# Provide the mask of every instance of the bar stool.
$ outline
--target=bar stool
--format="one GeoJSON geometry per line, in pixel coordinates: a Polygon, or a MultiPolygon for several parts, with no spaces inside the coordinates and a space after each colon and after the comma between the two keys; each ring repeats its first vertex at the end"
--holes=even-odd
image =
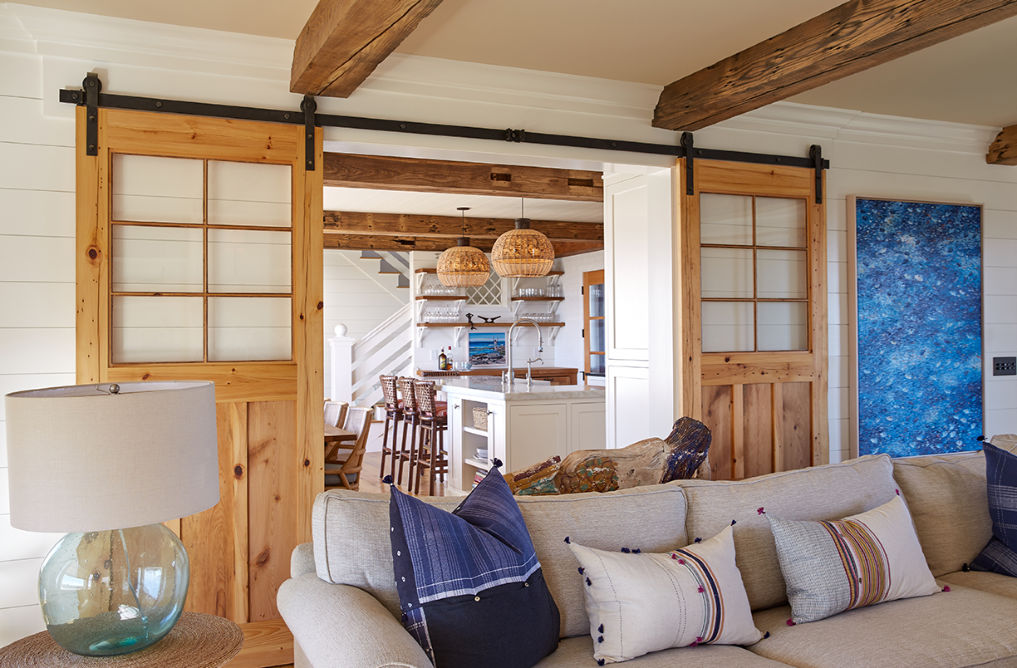
{"type": "Polygon", "coordinates": [[[396,376],[381,375],[380,381],[385,403],[386,416],[382,444],[379,478],[384,478],[385,472],[386,456],[391,456],[390,473],[394,481],[397,455],[397,449],[398,423],[403,420],[402,402],[398,401],[397,393],[396,376]],[[388,440],[391,429],[391,442],[388,440]]]}
{"type": "Polygon", "coordinates": [[[398,476],[395,481],[398,486],[402,486],[403,474],[403,464],[409,462],[409,480],[407,489],[412,492],[416,460],[417,430],[419,423],[419,414],[414,393],[414,379],[409,377],[399,377],[396,382],[402,397],[403,430],[399,450],[393,454],[393,467],[397,458],[399,463],[398,476]],[[407,435],[410,435],[410,446],[407,450],[407,435]]]}
{"type": "Polygon", "coordinates": [[[447,429],[447,402],[436,401],[436,390],[434,381],[415,381],[413,385],[418,410],[421,434],[417,458],[417,478],[415,478],[415,495],[419,493],[420,476],[424,468],[428,469],[429,485],[428,494],[433,496],[436,475],[440,474],[441,482],[445,483],[445,474],[448,470],[448,457],[444,447],[444,434],[447,429]]]}

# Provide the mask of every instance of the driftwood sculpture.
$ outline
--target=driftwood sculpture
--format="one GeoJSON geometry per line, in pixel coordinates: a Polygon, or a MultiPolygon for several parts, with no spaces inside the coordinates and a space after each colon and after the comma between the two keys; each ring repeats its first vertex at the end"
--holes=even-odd
{"type": "Polygon", "coordinates": [[[653,438],[640,441],[621,449],[587,450],[576,451],[562,459],[557,456],[524,470],[506,474],[506,478],[514,494],[529,495],[564,494],[582,492],[602,492],[693,477],[697,469],[706,459],[712,437],[710,431],[703,423],[684,416],[676,422],[672,431],[666,439],[653,438]]]}

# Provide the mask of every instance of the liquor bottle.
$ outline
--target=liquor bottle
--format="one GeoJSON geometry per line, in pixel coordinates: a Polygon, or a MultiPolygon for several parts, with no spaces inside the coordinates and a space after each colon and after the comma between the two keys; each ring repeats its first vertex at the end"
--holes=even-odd
{"type": "Polygon", "coordinates": [[[442,347],[438,360],[438,368],[441,372],[447,370],[447,358],[444,352],[444,347],[442,347]]]}
{"type": "Polygon", "coordinates": [[[455,371],[455,367],[451,345],[448,350],[447,358],[446,360],[447,370],[451,371],[455,371]]]}

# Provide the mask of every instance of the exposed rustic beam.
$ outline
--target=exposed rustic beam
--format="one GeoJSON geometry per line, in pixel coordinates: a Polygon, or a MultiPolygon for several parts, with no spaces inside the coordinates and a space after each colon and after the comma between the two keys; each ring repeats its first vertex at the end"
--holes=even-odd
{"type": "Polygon", "coordinates": [[[1017,165],[1017,125],[1012,125],[1002,129],[990,146],[986,157],[987,163],[991,164],[1010,165],[1017,165]]]}
{"type": "Polygon", "coordinates": [[[373,188],[394,190],[526,197],[599,202],[603,200],[602,173],[593,171],[505,165],[349,154],[324,153],[324,186],[373,188]]]}
{"type": "MultiPolygon", "coordinates": [[[[439,238],[454,239],[463,235],[464,221],[461,217],[334,211],[324,211],[324,228],[326,233],[334,232],[355,235],[412,236],[419,238],[439,238]]],[[[553,241],[569,241],[582,240],[603,242],[603,224],[596,223],[532,220],[531,227],[540,231],[553,241]]],[[[492,240],[514,227],[514,219],[467,217],[465,221],[466,235],[472,239],[483,239],[492,240]]]]}
{"type": "MultiPolygon", "coordinates": [[[[324,238],[324,249],[392,251],[427,251],[440,252],[454,245],[456,241],[446,238],[334,233],[325,233],[324,238]]],[[[556,257],[563,257],[603,249],[603,243],[596,241],[552,241],[556,257]]],[[[490,252],[494,239],[477,239],[470,244],[486,252],[490,252]]]]}
{"type": "Polygon", "coordinates": [[[347,98],[373,71],[421,22],[442,0],[320,0],[296,40],[291,70],[290,90],[297,93],[347,98]]]}
{"type": "Polygon", "coordinates": [[[654,113],[653,126],[675,130],[696,130],[872,67],[1017,14],[1017,0],[851,0],[773,37],[666,86],[661,94],[654,113]]]}

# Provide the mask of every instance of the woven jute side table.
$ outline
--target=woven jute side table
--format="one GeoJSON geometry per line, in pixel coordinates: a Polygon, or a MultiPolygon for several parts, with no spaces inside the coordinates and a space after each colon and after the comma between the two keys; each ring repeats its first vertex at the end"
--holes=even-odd
{"type": "Polygon", "coordinates": [[[184,612],[175,626],[161,641],[146,649],[128,654],[106,657],[91,657],[74,654],[57,645],[48,632],[41,632],[17,641],[0,649],[0,668],[17,668],[32,666],[60,668],[65,667],[94,667],[107,666],[119,668],[179,667],[196,668],[219,668],[239,652],[243,643],[243,633],[235,623],[217,616],[199,613],[184,612]]]}

